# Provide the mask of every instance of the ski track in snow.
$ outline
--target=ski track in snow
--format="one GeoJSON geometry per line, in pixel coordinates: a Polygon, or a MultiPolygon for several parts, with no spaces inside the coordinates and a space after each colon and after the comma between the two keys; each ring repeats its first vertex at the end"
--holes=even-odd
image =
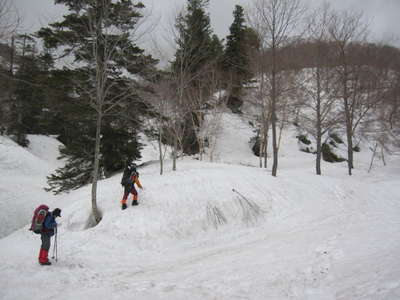
{"type": "MultiPolygon", "coordinates": [[[[397,257],[400,252],[400,199],[398,191],[400,176],[395,160],[387,168],[377,167],[371,175],[357,168],[353,177],[347,177],[345,164],[332,165],[323,163],[324,176],[314,176],[313,171],[313,155],[298,152],[293,132],[288,132],[283,139],[281,165],[277,178],[272,177],[269,171],[253,167],[258,165],[258,158],[252,156],[248,144],[252,129],[239,116],[224,114],[213,164],[189,159],[179,160],[177,172],[170,171],[171,161],[167,162],[164,176],[159,176],[158,164],[151,164],[139,170],[144,190],[139,190],[140,206],[121,211],[119,202],[123,191],[119,184],[120,174],[99,183],[99,206],[104,215],[101,223],[94,228],[86,229],[90,213],[90,185],[64,196],[44,199],[63,209],[58,238],[58,261],[48,268],[37,265],[40,237],[27,231],[27,226],[0,240],[0,299],[27,299],[37,294],[40,299],[237,299],[307,299],[311,300],[352,299],[400,299],[400,264],[397,257]],[[244,201],[232,188],[244,195],[249,202],[244,201]]],[[[31,194],[43,181],[43,172],[57,167],[51,164],[19,193],[2,193],[2,203],[13,201],[30,213],[36,202],[32,201],[28,204],[16,197],[31,194]]],[[[37,140],[30,151],[20,158],[27,174],[43,159],[43,151],[36,149],[50,140],[37,140]]],[[[10,174],[24,181],[12,167],[15,162],[10,154],[0,156],[0,163],[10,167],[1,174],[10,174]]],[[[2,139],[1,146],[7,149],[16,146],[2,139]]],[[[53,241],[50,256],[53,252],[53,241]]]]}

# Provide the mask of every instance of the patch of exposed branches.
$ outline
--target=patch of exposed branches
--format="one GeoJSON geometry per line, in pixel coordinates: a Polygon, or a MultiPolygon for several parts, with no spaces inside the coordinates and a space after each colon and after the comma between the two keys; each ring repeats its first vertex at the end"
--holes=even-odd
{"type": "Polygon", "coordinates": [[[222,211],[222,210],[215,206],[209,203],[207,206],[206,211],[207,209],[207,217],[208,223],[209,223],[214,226],[215,229],[218,229],[218,227],[227,223],[227,220],[222,211]]]}
{"type": "Polygon", "coordinates": [[[256,202],[244,196],[240,193],[234,189],[232,191],[236,193],[238,196],[236,197],[236,201],[238,205],[241,209],[242,215],[242,221],[247,224],[253,224],[257,222],[261,217],[262,219],[265,212],[256,202]]]}

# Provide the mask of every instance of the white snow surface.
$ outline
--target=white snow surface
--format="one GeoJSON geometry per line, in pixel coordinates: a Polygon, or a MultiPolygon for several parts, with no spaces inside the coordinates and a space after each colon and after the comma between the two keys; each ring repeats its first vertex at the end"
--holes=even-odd
{"type": "MultiPolygon", "coordinates": [[[[0,141],[1,203],[0,213],[3,227],[8,227],[13,218],[26,224],[31,220],[19,211],[31,211],[40,201],[62,209],[62,217],[58,219],[57,260],[52,259],[53,266],[40,266],[37,261],[41,237],[28,231],[28,225],[0,239],[0,299],[54,299],[230,299],[344,299],[400,299],[400,197],[399,193],[400,173],[400,158],[396,156],[387,157],[387,167],[376,163],[371,172],[367,173],[370,156],[367,151],[356,153],[354,176],[348,176],[346,164],[322,164],[323,176],[314,175],[314,155],[299,152],[294,130],[285,131],[280,150],[278,177],[272,177],[269,170],[257,168],[258,158],[252,155],[248,143],[252,133],[248,123],[237,116],[225,113],[218,137],[214,162],[201,161],[191,158],[179,159],[176,172],[171,171],[171,162],[167,161],[164,175],[159,175],[159,166],[155,162],[139,169],[141,182],[145,189],[139,192],[139,206],[121,210],[119,202],[122,196],[122,188],[119,184],[121,174],[99,182],[98,203],[103,215],[102,221],[96,227],[86,228],[90,217],[90,185],[55,198],[41,191],[47,172],[57,166],[54,157],[57,143],[50,138],[30,136],[32,149],[24,150],[2,136],[0,141]]],[[[143,159],[155,160],[157,153],[146,146],[143,159]]],[[[53,238],[50,257],[53,253],[53,238]]]]}
{"type": "Polygon", "coordinates": [[[5,236],[13,231],[26,225],[28,219],[32,218],[32,207],[36,206],[42,203],[49,203],[51,206],[57,199],[51,194],[44,191],[43,189],[46,185],[46,177],[57,168],[62,165],[62,162],[57,160],[59,153],[58,148],[61,144],[55,138],[44,136],[38,136],[28,135],[29,147],[24,149],[7,137],[0,136],[0,215],[1,219],[0,234],[0,238],[5,236]]]}

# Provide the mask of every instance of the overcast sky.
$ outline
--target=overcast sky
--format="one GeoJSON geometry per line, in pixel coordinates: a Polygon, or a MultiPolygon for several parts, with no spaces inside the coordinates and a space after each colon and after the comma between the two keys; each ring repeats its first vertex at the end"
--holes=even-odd
{"type": "MultiPolygon", "coordinates": [[[[400,47],[400,0],[327,0],[333,8],[344,9],[349,9],[357,11],[363,11],[367,21],[370,22],[371,39],[378,41],[389,41],[390,43],[400,47]]],[[[66,10],[60,5],[54,5],[54,0],[13,0],[23,20],[23,31],[31,32],[50,22],[59,19],[66,10]]],[[[211,24],[214,31],[221,38],[225,37],[229,31],[229,27],[233,20],[232,13],[235,5],[238,4],[246,8],[250,4],[252,0],[210,0],[209,12],[211,19],[211,24]]],[[[166,31],[178,10],[182,8],[187,0],[141,0],[151,12],[153,22],[158,25],[155,33],[166,35],[166,31]]],[[[303,0],[303,2],[312,7],[323,2],[323,0],[303,0]]],[[[149,43],[150,38],[144,42],[149,43]]]]}

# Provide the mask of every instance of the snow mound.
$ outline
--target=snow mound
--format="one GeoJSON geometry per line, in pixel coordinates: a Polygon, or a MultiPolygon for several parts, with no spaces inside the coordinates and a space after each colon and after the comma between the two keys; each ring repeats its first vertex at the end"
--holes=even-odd
{"type": "Polygon", "coordinates": [[[60,167],[63,165],[63,161],[58,159],[60,155],[59,149],[62,145],[56,138],[51,136],[37,135],[28,135],[29,144],[28,151],[38,158],[45,162],[45,163],[50,165],[50,169],[55,167],[60,167]]]}

